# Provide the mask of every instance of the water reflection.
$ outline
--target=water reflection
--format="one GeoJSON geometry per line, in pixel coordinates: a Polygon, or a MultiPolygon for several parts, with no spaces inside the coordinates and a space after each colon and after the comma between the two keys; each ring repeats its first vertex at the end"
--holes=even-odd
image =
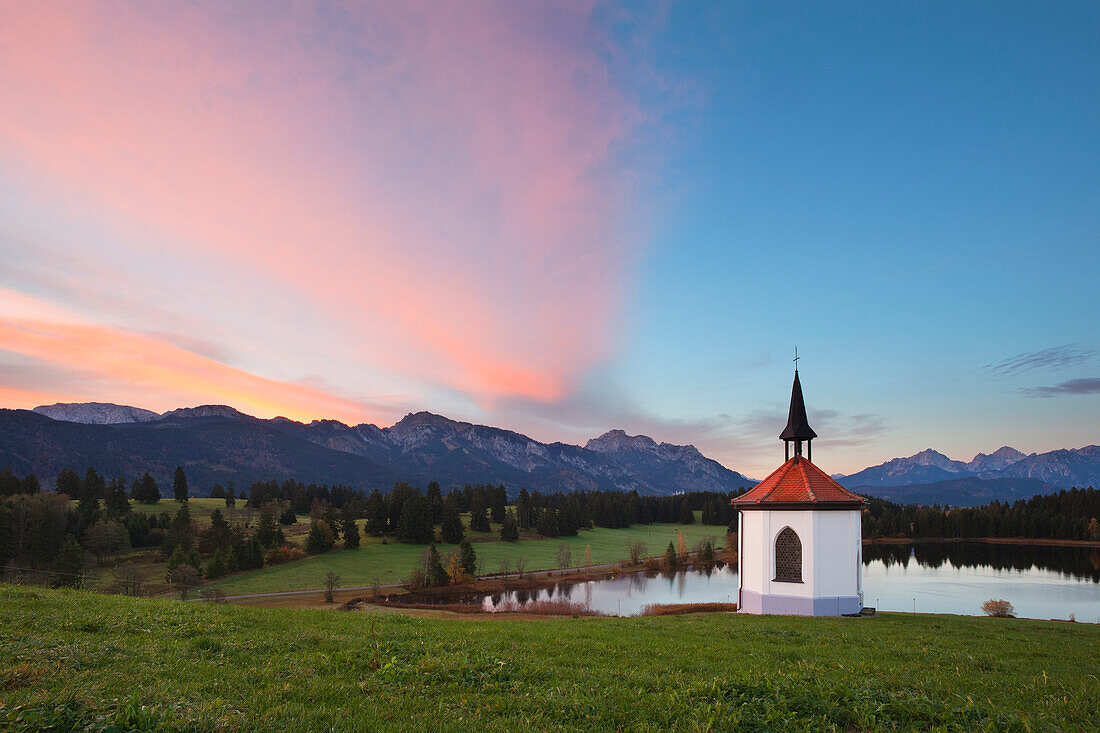
{"type": "Polygon", "coordinates": [[[1072,578],[1089,580],[1100,584],[1100,550],[1090,548],[1035,545],[1015,545],[968,542],[950,543],[930,542],[893,545],[868,545],[863,548],[864,565],[879,560],[886,566],[899,565],[904,568],[913,560],[922,567],[937,568],[949,565],[955,568],[990,568],[996,570],[1028,571],[1032,569],[1053,571],[1072,578]]]}
{"type": "MultiPolygon", "coordinates": [[[[884,610],[969,614],[980,614],[981,603],[991,598],[1005,598],[1014,604],[1019,616],[1034,618],[1067,618],[1072,612],[1079,621],[1100,622],[1100,550],[1072,547],[1003,545],[968,542],[864,546],[864,604],[884,610]]],[[[736,567],[717,563],[712,568],[630,574],[573,584],[559,582],[543,591],[523,590],[461,598],[449,597],[440,601],[480,603],[489,611],[511,604],[526,604],[542,598],[584,603],[591,609],[609,615],[638,615],[647,604],[736,602],[738,581],[736,567]]]]}

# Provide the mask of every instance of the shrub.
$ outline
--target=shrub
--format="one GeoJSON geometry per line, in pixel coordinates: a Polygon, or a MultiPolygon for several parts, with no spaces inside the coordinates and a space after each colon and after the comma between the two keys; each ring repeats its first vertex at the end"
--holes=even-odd
{"type": "Polygon", "coordinates": [[[411,571],[405,585],[411,590],[421,590],[428,587],[427,572],[421,567],[416,567],[411,571]]]}
{"type": "Polygon", "coordinates": [[[991,599],[982,604],[982,609],[988,616],[1002,618],[1015,618],[1015,610],[1011,603],[1002,599],[991,599]]]}
{"type": "Polygon", "coordinates": [[[708,603],[660,604],[649,604],[644,606],[641,615],[647,616],[677,615],[695,613],[728,612],[736,612],[736,604],[716,602],[708,603]]]}
{"type": "Polygon", "coordinates": [[[516,601],[506,601],[493,608],[493,613],[512,613],[538,615],[577,616],[598,616],[603,615],[592,609],[588,603],[576,602],[565,599],[549,599],[532,601],[525,603],[520,603],[516,601]]]}
{"type": "Polygon", "coordinates": [[[273,548],[266,553],[265,558],[267,564],[272,565],[281,564],[301,559],[306,557],[306,553],[298,547],[290,547],[282,546],[273,548]]]}
{"type": "Polygon", "coordinates": [[[189,591],[193,588],[197,588],[201,580],[200,574],[196,567],[189,564],[181,564],[170,572],[170,582],[173,587],[180,592],[180,596],[181,600],[186,600],[189,591]]]}
{"type": "Polygon", "coordinates": [[[307,543],[307,549],[310,554],[318,554],[331,550],[335,543],[335,536],[329,524],[323,520],[317,520],[312,524],[307,543]]]}

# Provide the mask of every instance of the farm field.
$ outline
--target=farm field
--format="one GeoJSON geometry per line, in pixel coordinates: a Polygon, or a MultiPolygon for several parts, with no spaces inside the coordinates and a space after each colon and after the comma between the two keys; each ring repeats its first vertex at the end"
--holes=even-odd
{"type": "MultiPolygon", "coordinates": [[[[522,532],[520,541],[512,543],[500,542],[498,533],[467,532],[484,573],[497,572],[503,559],[513,568],[517,558],[523,557],[526,571],[558,568],[557,551],[562,542],[569,545],[573,567],[585,564],[586,546],[590,547],[594,564],[616,563],[627,557],[627,544],[634,542],[644,542],[650,555],[660,555],[671,541],[675,542],[679,531],[683,531],[686,545],[691,550],[700,540],[712,538],[718,546],[725,543],[724,527],[708,525],[652,524],[620,529],[599,528],[581,531],[577,536],[547,539],[531,533],[522,532]]],[[[339,575],[343,586],[403,582],[419,561],[426,546],[395,543],[390,539],[384,545],[379,538],[365,537],[358,549],[346,550],[339,547],[329,552],[282,565],[271,566],[226,577],[213,584],[230,594],[238,594],[322,588],[326,574],[331,571],[339,575]]],[[[440,544],[436,547],[445,558],[456,546],[440,544]]]]}
{"type": "Polygon", "coordinates": [[[422,618],[403,615],[281,610],[98,595],[83,591],[0,586],[0,728],[15,730],[61,729],[102,730],[525,730],[1011,730],[1082,731],[1100,728],[1100,691],[1094,675],[1100,664],[1100,627],[1084,624],[892,613],[868,619],[822,619],[721,614],[632,618],[422,618]]]}

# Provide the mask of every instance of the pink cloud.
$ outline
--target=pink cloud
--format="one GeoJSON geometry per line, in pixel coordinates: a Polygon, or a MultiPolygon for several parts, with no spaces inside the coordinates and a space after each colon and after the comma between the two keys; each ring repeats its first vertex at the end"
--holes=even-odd
{"type": "MultiPolygon", "coordinates": [[[[0,158],[14,161],[38,196],[163,249],[164,267],[181,260],[218,272],[218,284],[244,282],[279,304],[289,300],[316,322],[286,323],[285,328],[325,327],[341,337],[335,348],[390,370],[458,391],[485,405],[508,396],[551,402],[571,392],[580,375],[607,357],[638,241],[628,215],[629,187],[612,167],[613,155],[638,122],[636,110],[616,92],[601,60],[585,6],[383,3],[328,7],[213,4],[186,5],[17,3],[0,6],[0,158]]],[[[117,333],[68,333],[73,339],[117,333]]],[[[127,266],[124,244],[113,261],[127,266]]],[[[54,348],[51,358],[71,358],[54,348]]]]}

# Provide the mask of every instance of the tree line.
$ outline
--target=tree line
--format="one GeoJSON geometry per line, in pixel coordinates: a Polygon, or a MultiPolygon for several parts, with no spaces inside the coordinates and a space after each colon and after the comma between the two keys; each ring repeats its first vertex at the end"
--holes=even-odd
{"type": "MultiPolygon", "coordinates": [[[[276,519],[276,505],[260,507],[256,522],[228,517],[219,509],[213,510],[208,527],[200,528],[190,516],[186,475],[182,468],[176,469],[172,494],[182,502],[175,514],[134,511],[130,501],[152,503],[160,500],[160,489],[148,473],[128,486],[121,476],[108,481],[91,467],[82,477],[70,468],[58,473],[53,494],[44,492],[35,476],[17,477],[7,469],[0,470],[0,566],[47,572],[57,585],[78,585],[85,573],[85,555],[104,565],[137,548],[156,548],[167,561],[166,581],[185,589],[194,586],[204,577],[215,578],[230,572],[262,567],[267,562],[285,561],[296,556],[285,548],[284,532],[276,519]]],[[[234,498],[226,496],[227,507],[234,506],[234,498]]]]}
{"type": "Polygon", "coordinates": [[[1012,537],[1100,541],[1100,492],[1091,486],[1085,489],[1074,488],[1047,495],[1040,495],[1010,503],[998,501],[975,508],[908,505],[901,505],[871,497],[863,513],[863,537],[868,538],[891,537],[932,538],[953,538],[1012,537]]]}

